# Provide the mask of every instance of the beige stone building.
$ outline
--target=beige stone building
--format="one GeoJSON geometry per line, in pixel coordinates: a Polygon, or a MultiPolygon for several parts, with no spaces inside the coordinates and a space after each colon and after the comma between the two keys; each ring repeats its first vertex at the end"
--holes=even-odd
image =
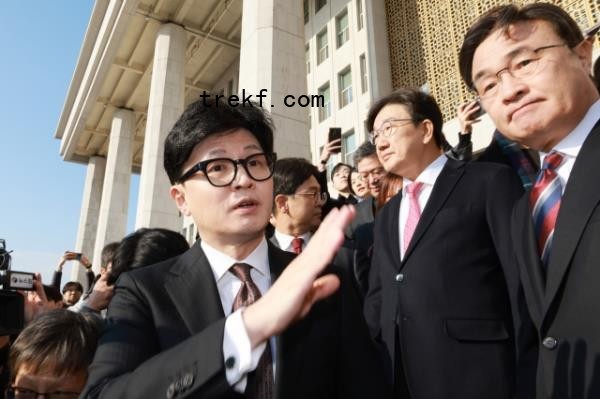
{"type": "MultiPolygon", "coordinates": [[[[106,243],[121,239],[126,233],[127,213],[136,212],[136,227],[165,227],[182,232],[191,243],[197,234],[191,220],[181,217],[168,196],[168,180],[162,166],[162,147],[166,134],[186,106],[204,92],[214,95],[265,95],[262,105],[271,112],[276,126],[275,149],[279,157],[299,156],[317,160],[330,127],[341,127],[343,134],[343,152],[331,159],[330,165],[338,161],[351,161],[353,151],[366,139],[365,120],[368,109],[373,100],[399,86],[419,86],[428,89],[438,100],[448,121],[446,131],[451,142],[455,141],[456,123],[453,119],[455,106],[470,98],[458,75],[457,52],[466,28],[478,14],[501,1],[418,0],[414,1],[382,0],[96,0],[55,134],[61,140],[60,155],[65,161],[81,163],[87,167],[76,250],[93,256],[94,268],[99,267],[100,251],[106,243]],[[136,209],[127,209],[132,173],[140,174],[140,184],[136,209]],[[323,107],[306,104],[320,97],[323,107]]],[[[600,21],[600,6],[596,0],[555,1],[572,13],[583,29],[600,21]]],[[[475,146],[480,149],[489,142],[493,128],[488,120],[478,125],[474,135],[475,146]]]]}

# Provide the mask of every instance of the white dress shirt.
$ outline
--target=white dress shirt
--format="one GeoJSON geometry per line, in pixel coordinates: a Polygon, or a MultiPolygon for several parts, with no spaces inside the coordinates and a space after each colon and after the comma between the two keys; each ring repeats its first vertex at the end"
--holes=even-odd
{"type": "MultiPolygon", "coordinates": [[[[245,263],[252,266],[250,273],[253,281],[263,296],[267,291],[271,284],[267,242],[264,238],[254,251],[244,259],[239,261],[219,251],[204,241],[200,244],[209,262],[215,278],[224,313],[227,318],[225,325],[223,345],[224,361],[231,357],[236,359],[234,367],[225,369],[226,379],[234,388],[237,392],[241,393],[245,391],[247,380],[246,375],[257,367],[260,358],[266,347],[266,343],[262,343],[253,350],[242,318],[242,308],[232,313],[233,302],[242,285],[241,281],[233,274],[229,272],[230,267],[237,263],[245,263]]],[[[271,342],[273,364],[275,367],[275,346],[272,337],[271,342]]]]}
{"type": "MultiPolygon", "coordinates": [[[[562,139],[552,150],[556,151],[562,154],[564,158],[561,164],[556,170],[560,180],[563,194],[565,189],[577,156],[584,142],[593,128],[600,118],[600,100],[597,100],[589,109],[584,117],[571,133],[562,139]]],[[[548,153],[540,152],[540,165],[542,165],[545,158],[548,153]]]]}
{"type": "MultiPolygon", "coordinates": [[[[415,180],[415,182],[420,182],[424,184],[418,196],[418,202],[422,214],[429,199],[434,185],[436,181],[447,161],[447,157],[445,155],[441,155],[425,168],[415,180]]],[[[410,201],[406,200],[406,186],[414,182],[407,178],[403,178],[403,182],[402,199],[400,204],[399,221],[399,242],[401,259],[404,258],[403,242],[404,238],[404,229],[408,218],[410,201]]]]}
{"type": "MultiPolygon", "coordinates": [[[[276,239],[279,244],[280,248],[285,251],[294,253],[292,245],[292,241],[296,236],[289,235],[281,232],[276,229],[274,234],[276,239]]],[[[303,239],[302,250],[304,250],[306,246],[312,235],[309,231],[308,233],[303,234],[297,237],[303,239]]]]}

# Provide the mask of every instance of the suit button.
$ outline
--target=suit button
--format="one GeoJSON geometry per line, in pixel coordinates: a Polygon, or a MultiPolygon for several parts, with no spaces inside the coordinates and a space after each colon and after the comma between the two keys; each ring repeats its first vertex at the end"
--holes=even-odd
{"type": "Polygon", "coordinates": [[[404,275],[401,273],[400,273],[395,276],[395,280],[398,282],[402,282],[404,279],[404,275]]]}
{"type": "Polygon", "coordinates": [[[545,348],[549,350],[552,350],[556,348],[558,344],[558,340],[552,337],[547,337],[543,339],[542,343],[545,348]]]}
{"type": "Polygon", "coordinates": [[[235,365],[235,358],[232,356],[231,356],[227,358],[225,362],[225,365],[227,369],[232,369],[235,365]]]}

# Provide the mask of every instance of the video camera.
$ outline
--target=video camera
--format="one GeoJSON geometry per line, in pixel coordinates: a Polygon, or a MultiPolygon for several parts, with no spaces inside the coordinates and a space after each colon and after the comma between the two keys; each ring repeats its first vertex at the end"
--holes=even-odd
{"type": "Polygon", "coordinates": [[[0,239],[0,335],[9,335],[16,334],[21,331],[24,326],[24,297],[16,290],[34,290],[35,275],[32,273],[15,271],[11,270],[11,251],[6,251],[6,243],[4,239],[0,239]]]}

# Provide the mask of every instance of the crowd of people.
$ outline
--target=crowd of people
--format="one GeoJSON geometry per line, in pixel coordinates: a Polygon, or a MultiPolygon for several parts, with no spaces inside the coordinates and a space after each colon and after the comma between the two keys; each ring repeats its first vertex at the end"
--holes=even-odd
{"type": "Polygon", "coordinates": [[[366,122],[370,138],[354,152],[354,166],[339,162],[327,173],[328,159],[340,149],[340,139],[325,144],[317,166],[302,158],[278,158],[273,151],[273,125],[266,112],[258,106],[232,107],[217,98],[191,103],[168,134],[164,146],[164,168],[171,184],[170,195],[182,215],[193,218],[199,236],[191,248],[181,234],[160,228],[141,229],[103,248],[100,275],[94,275],[86,255],[65,251],[48,286],[38,276],[32,291],[24,293],[26,327],[16,336],[0,336],[0,383],[7,398],[275,398],[410,398],[417,399],[600,398],[600,300],[596,288],[600,280],[600,201],[598,160],[600,156],[600,62],[591,63],[595,34],[584,35],[571,17],[556,4],[534,3],[496,7],[481,16],[468,30],[458,55],[461,77],[478,99],[457,108],[461,129],[457,146],[451,147],[443,134],[443,117],[434,97],[418,89],[400,88],[372,103],[366,122]],[[470,136],[484,109],[496,127],[490,145],[474,155],[470,136]],[[86,270],[85,286],[75,280],[60,287],[65,262],[78,261],[86,270]]]}

